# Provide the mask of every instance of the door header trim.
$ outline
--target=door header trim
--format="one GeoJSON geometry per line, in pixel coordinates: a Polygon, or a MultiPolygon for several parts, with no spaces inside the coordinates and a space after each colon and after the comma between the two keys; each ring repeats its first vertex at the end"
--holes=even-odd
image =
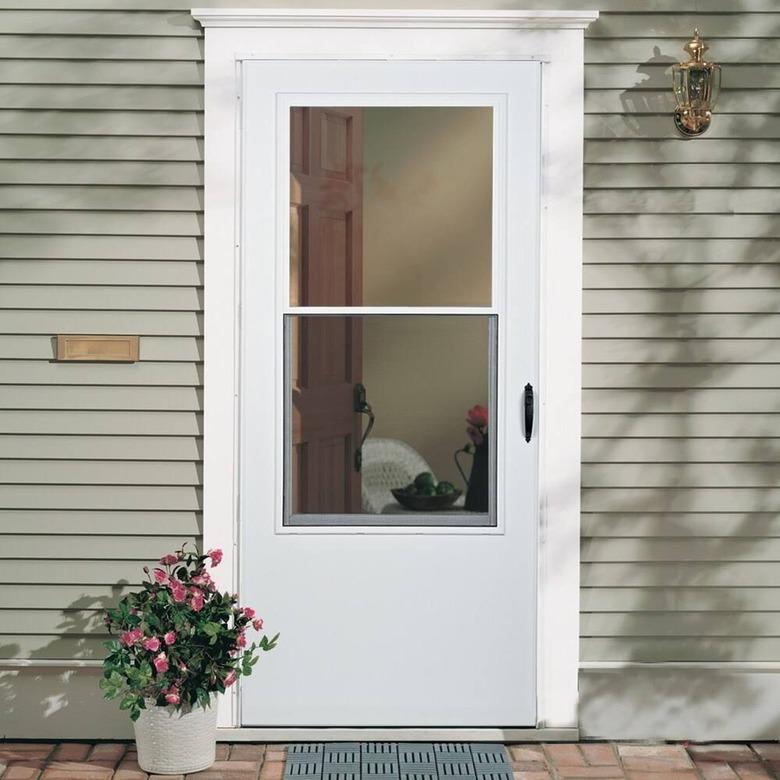
{"type": "Polygon", "coordinates": [[[191,12],[193,17],[205,27],[305,27],[350,28],[404,28],[433,29],[438,28],[497,29],[585,29],[599,17],[598,10],[557,11],[541,10],[487,10],[389,9],[230,9],[194,8],[191,12]]]}

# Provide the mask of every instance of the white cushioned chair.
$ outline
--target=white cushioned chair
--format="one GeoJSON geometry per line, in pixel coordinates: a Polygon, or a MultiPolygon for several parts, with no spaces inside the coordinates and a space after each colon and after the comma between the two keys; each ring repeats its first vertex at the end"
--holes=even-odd
{"type": "Polygon", "coordinates": [[[430,467],[423,457],[411,446],[400,440],[384,438],[369,438],[363,446],[362,471],[362,509],[363,513],[382,514],[386,507],[396,507],[396,501],[390,489],[403,487],[412,482],[416,476],[422,472],[431,471],[430,467]]]}

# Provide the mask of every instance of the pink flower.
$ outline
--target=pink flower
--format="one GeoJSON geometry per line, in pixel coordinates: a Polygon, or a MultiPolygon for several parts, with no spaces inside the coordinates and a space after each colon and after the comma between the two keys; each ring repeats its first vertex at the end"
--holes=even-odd
{"type": "Polygon", "coordinates": [[[186,598],[186,588],[182,582],[175,577],[171,577],[169,584],[174,602],[184,602],[186,598]]]}
{"type": "Polygon", "coordinates": [[[168,584],[169,580],[169,576],[161,569],[155,568],[153,572],[153,576],[155,581],[159,584],[164,585],[168,584]]]}
{"type": "Polygon", "coordinates": [[[160,647],[160,640],[156,637],[152,637],[144,640],[143,645],[144,649],[149,651],[154,652],[158,651],[160,647]]]}
{"type": "Polygon", "coordinates": [[[246,618],[250,619],[254,618],[256,613],[255,610],[249,607],[245,607],[240,611],[242,611],[246,618]]]}
{"type": "Polygon", "coordinates": [[[191,578],[192,583],[199,586],[213,591],[216,589],[216,585],[208,573],[204,571],[198,574],[197,574],[191,578]]]}
{"type": "Polygon", "coordinates": [[[204,597],[202,591],[196,588],[192,587],[190,589],[191,596],[190,605],[193,611],[197,612],[201,611],[204,605],[204,597]]]}
{"type": "Polygon", "coordinates": [[[179,668],[182,673],[182,674],[186,674],[188,672],[188,668],[185,663],[184,664],[183,662],[179,664],[179,668]]]}
{"type": "Polygon", "coordinates": [[[164,565],[173,565],[179,562],[180,558],[179,554],[171,553],[172,554],[167,554],[160,558],[160,562],[164,565]]]}
{"type": "Polygon", "coordinates": [[[223,681],[225,687],[231,687],[235,682],[237,677],[235,670],[231,670],[228,674],[223,681]]]}
{"type": "Polygon", "coordinates": [[[123,632],[120,636],[120,642],[129,647],[141,640],[143,633],[139,628],[134,629],[123,632]]]}
{"type": "Polygon", "coordinates": [[[167,703],[176,705],[180,703],[181,699],[179,692],[175,687],[170,687],[165,693],[165,699],[167,703]]]}
{"type": "Polygon", "coordinates": [[[217,567],[223,558],[223,551],[219,548],[214,548],[209,550],[207,554],[211,559],[211,563],[212,567],[217,567]]]}
{"type": "Polygon", "coordinates": [[[466,419],[469,425],[479,428],[488,426],[488,410],[486,407],[479,405],[475,405],[468,410],[466,419]]]}
{"type": "Polygon", "coordinates": [[[162,674],[168,671],[169,665],[166,654],[165,652],[162,652],[153,659],[153,664],[157,672],[162,674]]]}
{"type": "Polygon", "coordinates": [[[176,640],[176,635],[175,631],[169,631],[164,634],[163,639],[166,645],[170,646],[174,644],[176,640]]]}
{"type": "Polygon", "coordinates": [[[239,635],[236,641],[237,647],[241,648],[245,648],[247,645],[247,640],[245,635],[242,631],[239,635]]]}
{"type": "Polygon", "coordinates": [[[253,619],[252,624],[255,630],[258,631],[262,630],[264,623],[263,619],[258,618],[254,620],[253,619]]]}

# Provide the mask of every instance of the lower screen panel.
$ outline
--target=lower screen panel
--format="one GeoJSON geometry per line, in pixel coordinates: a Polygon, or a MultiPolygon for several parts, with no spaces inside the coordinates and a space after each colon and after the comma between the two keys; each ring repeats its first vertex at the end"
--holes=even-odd
{"type": "Polygon", "coordinates": [[[497,332],[495,317],[480,315],[314,315],[286,317],[285,458],[285,525],[487,526],[495,524],[495,460],[492,431],[494,423],[488,410],[495,407],[495,359],[497,332]]]}

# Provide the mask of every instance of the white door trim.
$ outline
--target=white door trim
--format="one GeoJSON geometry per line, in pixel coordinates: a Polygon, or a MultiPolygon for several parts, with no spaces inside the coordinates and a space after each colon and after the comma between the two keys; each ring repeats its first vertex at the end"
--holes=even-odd
{"type": "MultiPolygon", "coordinates": [[[[238,328],[240,277],[238,223],[240,193],[238,188],[240,64],[243,59],[535,59],[542,62],[542,209],[540,274],[539,489],[537,648],[537,728],[566,729],[576,728],[579,625],[579,542],[580,496],[583,100],[583,29],[599,16],[594,10],[569,12],[288,9],[194,9],[192,15],[206,27],[205,74],[205,265],[204,547],[221,546],[225,551],[218,584],[234,591],[238,585],[238,462],[239,442],[238,395],[240,373],[238,328]]],[[[220,707],[220,726],[239,728],[236,691],[220,707]]]]}

